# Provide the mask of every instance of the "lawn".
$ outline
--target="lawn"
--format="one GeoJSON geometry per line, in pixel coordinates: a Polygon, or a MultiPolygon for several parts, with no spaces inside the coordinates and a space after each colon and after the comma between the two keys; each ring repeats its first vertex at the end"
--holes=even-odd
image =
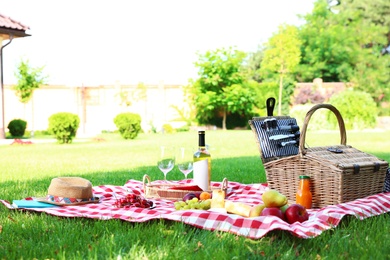
{"type": "MultiPolygon", "coordinates": [[[[289,259],[293,258],[308,259],[390,259],[390,249],[388,245],[390,239],[390,214],[385,214],[360,221],[353,216],[345,217],[338,226],[312,239],[300,239],[284,231],[273,231],[260,240],[252,240],[227,233],[202,230],[177,222],[162,220],[139,223],[132,223],[115,220],[104,221],[100,220],[63,218],[42,214],[10,210],[0,204],[0,259],[247,259],[266,258],[289,259]]],[[[0,198],[10,201],[31,196],[45,196],[51,179],[58,176],[79,176],[89,179],[95,186],[105,184],[122,185],[129,179],[142,180],[143,174],[148,174],[152,180],[162,179],[163,175],[156,166],[160,145],[187,146],[197,147],[197,132],[186,132],[173,134],[141,134],[134,140],[125,141],[118,134],[102,134],[99,139],[76,139],[73,144],[63,145],[52,143],[37,143],[30,145],[0,145],[0,177],[1,189],[0,198]]],[[[206,140],[212,155],[212,181],[221,181],[225,176],[229,180],[248,184],[252,183],[267,182],[253,135],[249,129],[238,131],[206,131],[206,140]]],[[[366,131],[358,132],[350,131],[348,135],[347,143],[363,151],[374,154],[390,162],[390,131],[366,131]]],[[[307,141],[308,146],[330,145],[339,143],[338,132],[308,132],[307,141]]],[[[168,179],[179,180],[184,176],[176,168],[168,174],[168,179]]]]}

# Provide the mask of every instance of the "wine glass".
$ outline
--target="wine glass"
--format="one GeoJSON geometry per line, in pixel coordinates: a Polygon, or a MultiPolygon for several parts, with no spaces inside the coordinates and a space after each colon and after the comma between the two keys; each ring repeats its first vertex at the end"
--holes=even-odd
{"type": "Polygon", "coordinates": [[[178,163],[177,165],[180,171],[184,174],[186,180],[189,173],[190,174],[192,172],[193,168],[193,149],[192,149],[181,147],[179,152],[180,152],[178,159],[178,163]]]}
{"type": "Polygon", "coordinates": [[[169,172],[174,168],[175,162],[175,155],[173,150],[174,149],[169,147],[163,146],[161,146],[160,149],[160,157],[157,163],[158,168],[163,172],[164,176],[164,180],[165,182],[167,181],[166,177],[168,172],[169,172]]]}

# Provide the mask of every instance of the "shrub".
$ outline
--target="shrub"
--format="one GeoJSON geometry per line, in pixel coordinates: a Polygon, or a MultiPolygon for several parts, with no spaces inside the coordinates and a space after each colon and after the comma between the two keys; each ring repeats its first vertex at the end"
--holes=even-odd
{"type": "MultiPolygon", "coordinates": [[[[318,109],[313,115],[310,119],[310,121],[308,125],[308,129],[313,130],[332,130],[336,129],[336,126],[332,124],[328,121],[328,110],[322,109],[318,109]]],[[[297,120],[297,124],[302,128],[307,112],[315,105],[313,104],[308,104],[310,103],[303,105],[295,105],[290,111],[290,116],[296,119],[297,120]]]]}
{"type": "Polygon", "coordinates": [[[190,126],[186,125],[182,126],[176,129],[176,132],[188,132],[190,130],[190,126]]]}
{"type": "Polygon", "coordinates": [[[164,133],[170,134],[176,132],[174,128],[169,124],[164,124],[162,127],[164,133]]]}
{"type": "Polygon", "coordinates": [[[26,128],[27,124],[27,122],[21,119],[13,119],[13,120],[9,122],[8,127],[10,133],[12,137],[22,137],[25,133],[26,128]]]}
{"type": "MultiPolygon", "coordinates": [[[[377,110],[376,103],[368,93],[360,91],[347,90],[342,92],[331,97],[332,98],[328,101],[339,110],[344,120],[345,125],[346,129],[358,129],[371,128],[376,126],[376,120],[378,112],[377,110]]],[[[329,119],[332,124],[337,125],[337,121],[335,117],[330,117],[329,119]]]]}
{"type": "Polygon", "coordinates": [[[25,136],[30,136],[31,138],[36,137],[47,137],[51,136],[49,132],[47,131],[49,130],[35,130],[31,131],[27,130],[25,132],[25,136]]]}
{"type": "Polygon", "coordinates": [[[305,104],[309,103],[312,104],[316,104],[323,103],[328,97],[327,97],[320,92],[317,87],[307,86],[303,86],[298,89],[296,94],[294,97],[294,104],[305,104]]]}
{"type": "Polygon", "coordinates": [[[124,139],[135,139],[140,131],[141,131],[141,119],[140,115],[128,112],[124,113],[120,113],[114,118],[114,122],[119,131],[121,135],[124,139]]]}
{"type": "Polygon", "coordinates": [[[54,135],[59,143],[71,143],[73,139],[76,135],[79,125],[80,121],[78,115],[66,112],[62,112],[51,115],[49,118],[49,127],[48,129],[49,133],[54,135]]]}

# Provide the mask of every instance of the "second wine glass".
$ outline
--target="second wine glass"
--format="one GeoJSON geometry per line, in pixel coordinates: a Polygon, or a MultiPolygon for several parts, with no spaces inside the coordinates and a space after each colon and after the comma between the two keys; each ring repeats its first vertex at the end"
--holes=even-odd
{"type": "Polygon", "coordinates": [[[187,179],[189,174],[192,172],[193,168],[193,149],[181,147],[179,150],[178,162],[177,164],[178,168],[184,175],[185,179],[187,179]]]}
{"type": "Polygon", "coordinates": [[[163,172],[164,176],[164,181],[167,181],[166,177],[168,172],[169,172],[174,168],[175,162],[175,154],[173,148],[168,147],[164,146],[161,146],[160,149],[160,157],[157,163],[158,168],[163,172]]]}

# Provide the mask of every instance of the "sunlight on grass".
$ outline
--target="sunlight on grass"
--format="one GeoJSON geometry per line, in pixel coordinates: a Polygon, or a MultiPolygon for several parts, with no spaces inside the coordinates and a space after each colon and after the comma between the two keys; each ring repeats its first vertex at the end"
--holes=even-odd
{"type": "MultiPolygon", "coordinates": [[[[386,244],[390,240],[389,233],[382,230],[390,230],[389,214],[385,214],[362,221],[354,217],[345,218],[337,228],[327,231],[313,239],[300,239],[287,232],[278,230],[272,231],[263,238],[255,241],[223,232],[214,232],[203,230],[178,222],[160,220],[141,223],[131,223],[117,220],[103,221],[80,218],[58,218],[44,213],[40,214],[10,210],[0,205],[0,259],[11,259],[242,259],[265,258],[337,259],[344,258],[384,259],[390,255],[386,244]]],[[[172,134],[142,134],[134,140],[123,140],[119,135],[111,134],[101,135],[102,141],[89,140],[65,145],[50,143],[27,145],[0,145],[0,167],[1,199],[11,200],[34,196],[45,196],[51,179],[58,176],[81,176],[90,180],[95,185],[107,184],[122,185],[131,178],[141,181],[144,174],[148,174],[152,180],[162,179],[163,175],[156,166],[160,146],[164,145],[197,147],[197,132],[172,134]]],[[[221,181],[225,176],[230,181],[249,183],[265,182],[265,176],[258,149],[253,134],[249,129],[241,131],[206,131],[206,142],[210,147],[212,158],[212,180],[221,181]]],[[[365,152],[372,153],[390,161],[390,131],[382,132],[348,132],[347,143],[365,152]]],[[[337,131],[331,132],[308,132],[307,142],[310,146],[331,145],[339,143],[339,135],[337,131]]],[[[183,176],[176,167],[172,172],[168,173],[168,179],[181,180],[183,176]]]]}

